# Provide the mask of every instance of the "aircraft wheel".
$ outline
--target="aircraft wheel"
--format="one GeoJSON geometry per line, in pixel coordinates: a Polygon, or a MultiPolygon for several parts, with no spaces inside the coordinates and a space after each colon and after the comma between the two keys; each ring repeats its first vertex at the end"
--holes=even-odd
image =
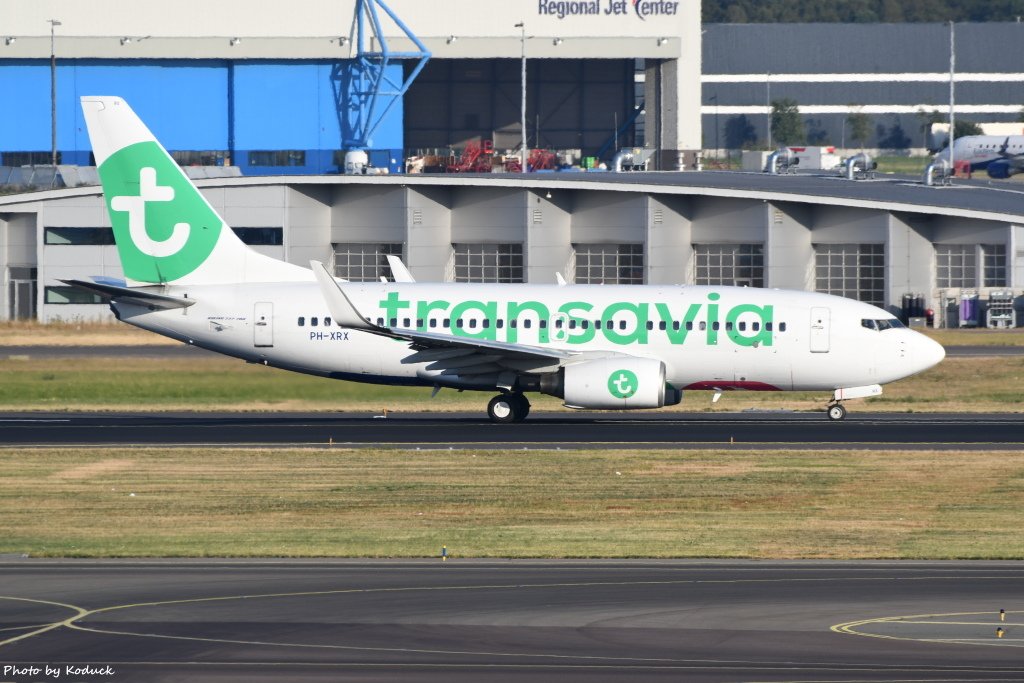
{"type": "Polygon", "coordinates": [[[516,415],[515,421],[523,421],[529,414],[531,406],[530,402],[524,394],[513,394],[516,403],[516,407],[515,411],[516,415]]]}
{"type": "Polygon", "coordinates": [[[827,411],[828,418],[833,421],[841,421],[847,416],[847,410],[839,403],[828,406],[827,411]]]}
{"type": "Polygon", "coordinates": [[[501,394],[492,398],[489,403],[487,409],[488,415],[491,421],[498,423],[507,423],[515,421],[518,413],[518,402],[513,394],[501,394]]]}

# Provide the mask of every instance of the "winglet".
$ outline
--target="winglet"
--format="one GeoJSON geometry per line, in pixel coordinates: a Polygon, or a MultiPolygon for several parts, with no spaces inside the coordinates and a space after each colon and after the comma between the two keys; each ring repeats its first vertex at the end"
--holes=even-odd
{"type": "Polygon", "coordinates": [[[415,279],[400,258],[394,255],[386,255],[395,283],[414,283],[415,279]]]}
{"type": "Polygon", "coordinates": [[[334,319],[340,326],[353,329],[376,330],[365,318],[361,316],[355,307],[341,288],[333,276],[328,272],[323,263],[314,260],[309,263],[318,282],[320,289],[328,308],[334,319]]]}

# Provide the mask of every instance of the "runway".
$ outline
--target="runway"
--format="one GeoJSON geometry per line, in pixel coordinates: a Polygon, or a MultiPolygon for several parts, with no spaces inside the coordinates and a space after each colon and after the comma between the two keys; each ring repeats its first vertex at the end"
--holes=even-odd
{"type": "Polygon", "coordinates": [[[32,413],[0,413],[0,444],[10,446],[252,446],[434,448],[740,448],[783,449],[862,448],[995,449],[1024,447],[1024,414],[909,414],[853,413],[843,422],[831,422],[821,413],[761,412],[727,413],[533,413],[525,423],[496,425],[477,413],[353,414],[293,413],[32,413]]]}
{"type": "MultiPolygon", "coordinates": [[[[1017,563],[905,563],[654,561],[222,561],[89,562],[24,560],[0,563],[0,667],[93,669],[103,674],[61,676],[60,680],[151,681],[593,681],[1017,681],[1024,680],[1024,569],[1017,563]]],[[[9,669],[2,681],[54,680],[42,674],[12,675],[9,669]]]]}

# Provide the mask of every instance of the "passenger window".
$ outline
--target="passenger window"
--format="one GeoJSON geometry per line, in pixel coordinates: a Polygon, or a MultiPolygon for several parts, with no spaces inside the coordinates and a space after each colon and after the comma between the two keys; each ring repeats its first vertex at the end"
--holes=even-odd
{"type": "Polygon", "coordinates": [[[625,330],[626,328],[626,321],[624,320],[620,320],[619,323],[619,329],[621,330],[625,330]]]}
{"type": "Polygon", "coordinates": [[[746,329],[746,324],[743,320],[738,323],[738,330],[741,331],[745,331],[746,329]]]}
{"type": "Polygon", "coordinates": [[[547,326],[547,319],[543,319],[539,321],[539,327],[544,330],[547,326]]]}
{"type": "Polygon", "coordinates": [[[398,319],[396,318],[391,318],[390,321],[390,327],[397,327],[398,319]]]}
{"type": "Polygon", "coordinates": [[[528,318],[523,321],[523,327],[526,329],[530,329],[532,325],[532,320],[528,318]]]}
{"type": "Polygon", "coordinates": [[[701,331],[705,331],[707,327],[707,325],[705,321],[701,321],[699,324],[699,328],[701,331]]]}
{"type": "Polygon", "coordinates": [[[758,322],[753,322],[751,326],[752,330],[755,331],[759,331],[760,329],[760,323],[758,322]]]}
{"type": "Polygon", "coordinates": [[[590,321],[586,320],[581,320],[580,323],[581,328],[585,330],[589,329],[589,327],[590,321]]]}
{"type": "Polygon", "coordinates": [[[554,323],[554,327],[557,329],[562,329],[563,327],[563,321],[561,318],[557,318],[554,323]]]}
{"type": "Polygon", "coordinates": [[[725,327],[726,331],[732,331],[733,329],[733,323],[727,321],[725,327]]]}
{"type": "MultiPolygon", "coordinates": [[[[673,321],[672,326],[673,330],[675,331],[679,331],[680,329],[680,322],[678,321],[673,321]]],[[[687,330],[692,329],[692,323],[687,323],[687,330]]]]}
{"type": "Polygon", "coordinates": [[[477,321],[475,318],[469,320],[469,326],[472,330],[476,328],[477,321]]]}
{"type": "Polygon", "coordinates": [[[666,322],[662,320],[662,321],[659,322],[659,330],[664,331],[668,328],[666,322]]]}
{"type": "Polygon", "coordinates": [[[504,327],[504,320],[499,318],[496,322],[496,328],[501,329],[504,327]]]}
{"type": "Polygon", "coordinates": [[[382,317],[378,317],[377,320],[377,326],[382,327],[385,325],[385,321],[382,317]]]}
{"type": "Polygon", "coordinates": [[[403,327],[405,328],[409,328],[410,326],[410,322],[411,322],[409,318],[405,318],[404,320],[403,318],[403,327]]]}
{"type": "Polygon", "coordinates": [[[572,330],[576,329],[577,323],[576,319],[570,319],[568,325],[569,329],[572,330]]]}
{"type": "Polygon", "coordinates": [[[447,329],[450,328],[450,319],[443,319],[443,328],[447,329]]]}
{"type": "Polygon", "coordinates": [[[461,329],[463,328],[463,321],[461,318],[456,320],[456,328],[461,329]]]}
{"type": "Polygon", "coordinates": [[[594,327],[597,331],[601,329],[601,321],[599,320],[595,320],[594,323],[594,327]]]}
{"type": "Polygon", "coordinates": [[[432,328],[436,328],[437,326],[437,319],[430,319],[429,322],[429,327],[432,328]]]}
{"type": "Polygon", "coordinates": [[[325,317],[323,322],[325,327],[326,325],[327,327],[331,326],[331,318],[329,317],[325,317]]]}
{"type": "Polygon", "coordinates": [[[771,321],[769,321],[765,323],[765,330],[770,332],[771,330],[772,332],[773,324],[771,321]]]}
{"type": "Polygon", "coordinates": [[[513,319],[509,321],[509,327],[514,329],[517,328],[518,324],[518,320],[517,319],[513,319]]]}
{"type": "Polygon", "coordinates": [[[490,326],[490,320],[485,318],[481,321],[481,325],[483,329],[488,329],[490,326]]]}
{"type": "Polygon", "coordinates": [[[720,324],[717,320],[712,323],[712,329],[717,332],[720,328],[720,324]]]}
{"type": "Polygon", "coordinates": [[[782,321],[779,325],[779,332],[785,332],[786,330],[786,323],[782,321]]]}
{"type": "Polygon", "coordinates": [[[299,318],[298,316],[298,326],[303,327],[301,326],[305,326],[305,318],[304,316],[300,316],[299,318]]]}
{"type": "Polygon", "coordinates": [[[318,326],[318,318],[316,317],[311,317],[310,321],[310,325],[314,327],[318,326]]]}
{"type": "Polygon", "coordinates": [[[649,330],[653,330],[654,326],[652,321],[648,320],[646,323],[646,329],[649,330]]]}

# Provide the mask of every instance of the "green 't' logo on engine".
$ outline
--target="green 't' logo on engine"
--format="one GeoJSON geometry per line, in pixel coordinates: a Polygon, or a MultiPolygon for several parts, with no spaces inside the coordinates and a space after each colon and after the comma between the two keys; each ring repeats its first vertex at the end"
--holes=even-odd
{"type": "Polygon", "coordinates": [[[215,247],[223,225],[220,219],[172,160],[152,140],[128,146],[118,151],[105,161],[99,170],[118,249],[126,278],[142,282],[164,282],[173,281],[192,272],[207,259],[215,247]]]}
{"type": "Polygon", "coordinates": [[[612,396],[621,399],[627,399],[633,396],[638,390],[638,379],[636,374],[629,370],[624,369],[615,371],[611,374],[608,380],[608,389],[612,396]]]}

